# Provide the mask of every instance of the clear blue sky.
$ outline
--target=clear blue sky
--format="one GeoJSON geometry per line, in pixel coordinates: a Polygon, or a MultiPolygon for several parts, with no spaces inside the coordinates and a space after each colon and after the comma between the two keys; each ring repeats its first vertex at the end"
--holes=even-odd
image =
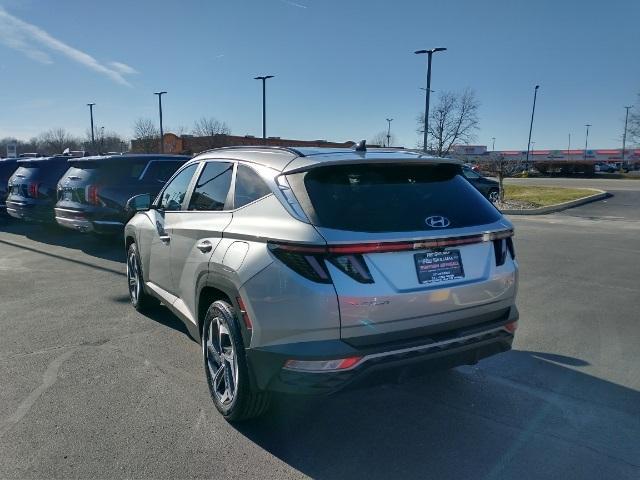
{"type": "Polygon", "coordinates": [[[287,138],[343,140],[369,138],[386,127],[385,117],[394,117],[392,128],[400,145],[416,146],[416,117],[422,109],[426,57],[414,55],[413,50],[443,46],[449,51],[434,55],[432,86],[435,92],[473,87],[480,101],[480,129],[475,143],[489,144],[495,135],[497,149],[524,149],[526,145],[534,84],[540,84],[533,138],[537,148],[566,149],[569,131],[575,148],[584,144],[584,123],[591,123],[590,146],[601,148],[619,146],[625,106],[635,103],[640,87],[640,3],[636,0],[549,0],[529,1],[507,0],[404,0],[282,0],[172,1],[0,0],[0,74],[2,79],[0,119],[0,136],[28,137],[51,127],[62,127],[81,135],[89,128],[87,102],[95,101],[96,124],[130,137],[136,117],[157,118],[157,100],[152,91],[168,90],[163,102],[166,130],[181,126],[191,127],[196,118],[210,115],[227,122],[235,134],[261,135],[261,89],[253,77],[263,73],[277,76],[268,82],[268,134],[287,138]]]}

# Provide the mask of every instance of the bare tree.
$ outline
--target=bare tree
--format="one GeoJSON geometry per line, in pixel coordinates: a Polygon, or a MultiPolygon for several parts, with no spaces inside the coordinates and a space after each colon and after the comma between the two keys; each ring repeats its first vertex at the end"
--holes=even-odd
{"type": "MultiPolygon", "coordinates": [[[[429,135],[433,143],[429,146],[437,156],[447,155],[454,144],[463,143],[468,143],[474,139],[479,123],[478,117],[479,103],[473,90],[467,89],[460,93],[444,92],[439,95],[438,102],[430,112],[429,119],[429,135]]],[[[418,118],[418,126],[417,133],[424,135],[424,111],[418,118]]],[[[423,144],[418,146],[422,148],[423,144]]]]}
{"type": "Polygon", "coordinates": [[[160,138],[159,129],[152,120],[144,118],[140,118],[135,121],[133,129],[134,133],[134,137],[139,143],[144,153],[153,153],[158,151],[160,138]]]}
{"type": "Polygon", "coordinates": [[[54,128],[43,133],[39,136],[37,141],[39,150],[43,153],[50,154],[58,154],[67,148],[74,150],[79,148],[81,141],[67,132],[64,128],[54,128]]]}
{"type": "Polygon", "coordinates": [[[496,153],[491,155],[479,162],[482,169],[483,170],[493,174],[497,177],[499,185],[499,202],[504,203],[504,189],[503,182],[504,178],[512,176],[522,171],[524,166],[520,156],[513,158],[507,158],[505,155],[496,153]]]}
{"type": "Polygon", "coordinates": [[[110,131],[104,132],[101,128],[95,138],[95,148],[92,146],[90,130],[87,130],[83,144],[85,151],[98,152],[104,153],[109,152],[122,152],[128,150],[128,141],[116,132],[110,131]]]}
{"type": "Polygon", "coordinates": [[[389,146],[395,144],[395,137],[393,133],[389,134],[389,140],[387,137],[387,131],[380,131],[370,139],[368,143],[372,145],[376,145],[384,147],[385,146],[389,146]]]}
{"type": "Polygon", "coordinates": [[[229,135],[231,132],[229,128],[226,123],[219,121],[212,117],[207,118],[203,117],[196,121],[193,129],[192,134],[196,136],[208,137],[218,135],[229,135]]]}

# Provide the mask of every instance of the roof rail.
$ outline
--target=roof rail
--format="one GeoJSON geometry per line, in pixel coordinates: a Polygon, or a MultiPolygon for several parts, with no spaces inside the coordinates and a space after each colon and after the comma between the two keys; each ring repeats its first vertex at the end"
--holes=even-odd
{"type": "Polygon", "coordinates": [[[216,151],[233,150],[276,150],[285,151],[293,154],[300,157],[306,157],[303,153],[296,149],[292,147],[276,146],[264,146],[257,145],[253,146],[229,146],[219,147],[202,151],[196,155],[199,155],[216,151]]]}

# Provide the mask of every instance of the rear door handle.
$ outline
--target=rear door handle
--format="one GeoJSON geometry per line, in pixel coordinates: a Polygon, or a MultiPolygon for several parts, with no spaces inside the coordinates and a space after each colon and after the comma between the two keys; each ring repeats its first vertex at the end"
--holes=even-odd
{"type": "Polygon", "coordinates": [[[213,246],[211,242],[207,240],[204,240],[196,245],[196,249],[197,247],[202,253],[206,253],[211,251],[213,246]]]}
{"type": "Polygon", "coordinates": [[[163,235],[159,236],[159,238],[162,242],[166,244],[170,243],[170,236],[168,235],[163,235]]]}

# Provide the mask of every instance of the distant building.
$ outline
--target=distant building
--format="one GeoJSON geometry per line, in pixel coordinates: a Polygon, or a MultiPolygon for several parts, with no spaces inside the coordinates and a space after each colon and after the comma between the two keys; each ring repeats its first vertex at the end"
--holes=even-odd
{"type": "MultiPolygon", "coordinates": [[[[292,147],[296,146],[313,147],[331,147],[348,148],[352,147],[355,143],[351,141],[343,142],[331,142],[324,140],[305,140],[285,139],[278,137],[269,137],[263,140],[261,137],[248,136],[219,135],[200,137],[189,135],[185,135],[179,136],[172,133],[165,133],[163,137],[164,149],[165,153],[182,154],[180,153],[195,154],[210,149],[231,146],[273,146],[292,147]]],[[[132,145],[132,152],[136,152],[140,153],[144,152],[148,142],[133,139],[131,143],[132,145]]]]}
{"type": "MultiPolygon", "coordinates": [[[[529,153],[529,162],[581,162],[596,163],[622,163],[622,149],[590,149],[586,150],[586,156],[584,149],[568,150],[531,150],[529,153]]],[[[480,162],[489,156],[496,155],[502,155],[517,161],[524,161],[526,158],[526,150],[487,151],[486,146],[472,145],[454,145],[451,150],[451,156],[470,162],[480,162]]],[[[640,163],[640,149],[634,148],[625,149],[625,161],[633,164],[640,163]]]]}
{"type": "Polygon", "coordinates": [[[481,155],[487,153],[487,147],[483,145],[453,145],[451,149],[451,155],[459,155],[463,156],[472,155],[481,155]]]}

